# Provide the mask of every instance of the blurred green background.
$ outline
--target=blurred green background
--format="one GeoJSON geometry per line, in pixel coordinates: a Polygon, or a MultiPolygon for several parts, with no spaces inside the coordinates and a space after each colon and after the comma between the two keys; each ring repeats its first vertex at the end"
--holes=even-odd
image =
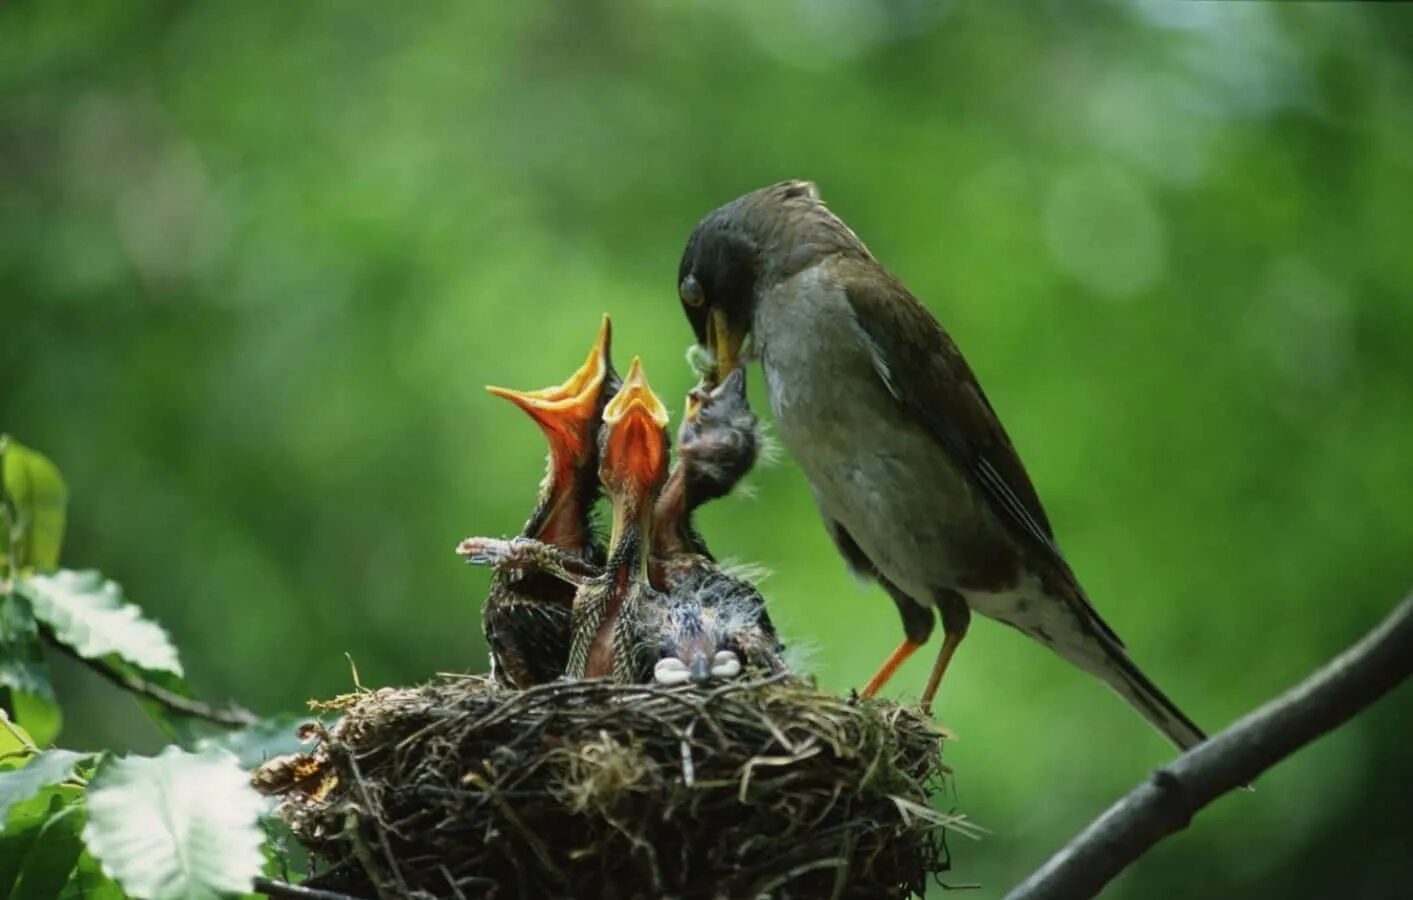
{"type": "MultiPolygon", "coordinates": [[[[1413,251],[1413,17],[1390,6],[1147,2],[1132,4],[595,1],[558,4],[6,3],[0,24],[0,427],[56,459],[73,490],[66,563],[102,568],[174,633],[197,691],[271,713],[350,688],[349,652],[368,686],[485,668],[478,607],[488,576],[461,566],[451,549],[467,533],[514,533],[529,512],[544,459],[541,437],[521,413],[481,391],[488,381],[527,388],[558,382],[582,360],[603,311],[614,314],[618,361],[640,354],[659,393],[677,399],[691,386],[674,278],[682,243],[697,219],[716,204],[781,177],[806,177],[955,334],[1013,434],[1077,572],[1144,668],[1199,721],[1216,730],[1288,686],[1368,629],[1413,581],[1413,251]]],[[[958,807],[992,831],[980,844],[956,838],[953,881],[998,896],[1170,752],[1105,689],[1010,631],[983,621],[974,628],[940,696],[958,807]]],[[[1409,887],[1411,713],[1408,689],[1265,777],[1256,793],[1227,798],[1129,872],[1108,896],[1387,897],[1409,887]]],[[[719,503],[702,522],[717,552],[769,566],[772,613],[829,689],[857,687],[901,637],[896,614],[882,592],[852,583],[818,523],[805,481],[788,459],[752,475],[756,496],[719,503]]],[[[69,745],[151,748],[161,741],[132,704],[83,671],[59,670],[69,745]]],[[[919,691],[931,653],[910,664],[891,687],[901,697],[919,691]]]]}

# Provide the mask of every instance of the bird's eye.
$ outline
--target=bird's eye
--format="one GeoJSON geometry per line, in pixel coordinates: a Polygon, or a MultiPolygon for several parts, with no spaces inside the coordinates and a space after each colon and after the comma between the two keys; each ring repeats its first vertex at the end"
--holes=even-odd
{"type": "Polygon", "coordinates": [[[682,302],[686,305],[694,308],[701,307],[705,302],[705,295],[702,287],[694,275],[689,274],[682,281],[679,287],[679,291],[682,302]]]}

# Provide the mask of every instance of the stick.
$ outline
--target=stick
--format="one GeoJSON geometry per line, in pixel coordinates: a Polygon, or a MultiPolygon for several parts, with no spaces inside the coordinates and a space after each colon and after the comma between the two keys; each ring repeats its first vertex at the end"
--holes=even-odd
{"type": "Polygon", "coordinates": [[[354,896],[336,892],[311,888],[263,877],[256,877],[253,882],[255,892],[271,898],[294,898],[294,900],[360,900],[354,896]]]}
{"type": "Polygon", "coordinates": [[[124,690],[151,700],[180,715],[202,719],[224,727],[235,729],[253,726],[260,721],[259,717],[249,711],[234,705],[223,708],[217,708],[203,702],[189,698],[150,682],[131,672],[120,670],[99,659],[86,658],[58,639],[48,627],[41,627],[41,633],[47,643],[124,690]]]}
{"type": "Polygon", "coordinates": [[[1306,680],[1157,771],[1098,818],[1013,891],[1006,900],[1066,900],[1095,896],[1109,881],[1163,838],[1186,827],[1196,813],[1224,793],[1252,783],[1257,776],[1300,748],[1352,718],[1413,674],[1413,598],[1411,594],[1374,630],[1306,680]]]}

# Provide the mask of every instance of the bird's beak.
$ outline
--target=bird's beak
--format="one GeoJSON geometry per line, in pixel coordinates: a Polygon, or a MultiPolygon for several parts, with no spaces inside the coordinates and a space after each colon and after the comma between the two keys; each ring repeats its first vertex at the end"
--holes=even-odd
{"type": "Polygon", "coordinates": [[[667,457],[667,442],[664,430],[669,422],[667,410],[652,391],[643,374],[640,358],[635,358],[623,385],[603,411],[604,426],[608,431],[603,453],[602,467],[604,478],[635,494],[644,495],[660,483],[666,473],[667,457]]]}
{"type": "Polygon", "coordinates": [[[568,379],[559,385],[534,391],[522,392],[494,386],[487,386],[488,392],[511,401],[529,414],[541,428],[554,449],[573,459],[582,459],[591,447],[593,424],[597,416],[604,389],[612,373],[610,352],[611,342],[611,321],[605,314],[598,336],[585,361],[568,379]]]}
{"type": "Polygon", "coordinates": [[[740,350],[744,335],[733,333],[725,311],[717,306],[710,310],[708,322],[708,348],[715,356],[717,365],[715,375],[718,383],[737,367],[740,350]]]}
{"type": "Polygon", "coordinates": [[[704,652],[696,652],[692,656],[688,666],[689,678],[693,683],[702,684],[710,681],[712,677],[712,662],[704,652]]]}
{"type": "Polygon", "coordinates": [[[738,365],[729,371],[714,388],[704,383],[697,386],[690,391],[687,397],[685,414],[688,421],[695,421],[699,416],[702,409],[708,402],[728,395],[740,402],[744,402],[746,391],[745,369],[738,365]]]}

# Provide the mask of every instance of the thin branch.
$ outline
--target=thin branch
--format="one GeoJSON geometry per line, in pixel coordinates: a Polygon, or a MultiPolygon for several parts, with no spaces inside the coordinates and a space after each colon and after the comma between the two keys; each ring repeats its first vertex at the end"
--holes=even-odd
{"type": "Polygon", "coordinates": [[[253,883],[255,892],[271,898],[293,898],[293,900],[360,900],[352,895],[331,891],[311,888],[263,877],[256,877],[253,883]]]}
{"type": "Polygon", "coordinates": [[[1262,772],[1325,733],[1346,722],[1413,675],[1413,598],[1410,594],[1377,628],[1306,680],[1162,768],[1110,808],[1007,896],[1007,900],[1073,900],[1094,896],[1116,875],[1163,838],[1187,826],[1195,814],[1222,794],[1252,783],[1262,772]]]}
{"type": "Polygon", "coordinates": [[[57,638],[49,628],[41,626],[41,634],[49,645],[82,664],[124,690],[155,702],[180,715],[204,720],[231,729],[251,727],[260,721],[259,717],[244,708],[234,705],[221,708],[187,697],[148,681],[132,672],[119,669],[100,659],[86,658],[57,638]]]}

